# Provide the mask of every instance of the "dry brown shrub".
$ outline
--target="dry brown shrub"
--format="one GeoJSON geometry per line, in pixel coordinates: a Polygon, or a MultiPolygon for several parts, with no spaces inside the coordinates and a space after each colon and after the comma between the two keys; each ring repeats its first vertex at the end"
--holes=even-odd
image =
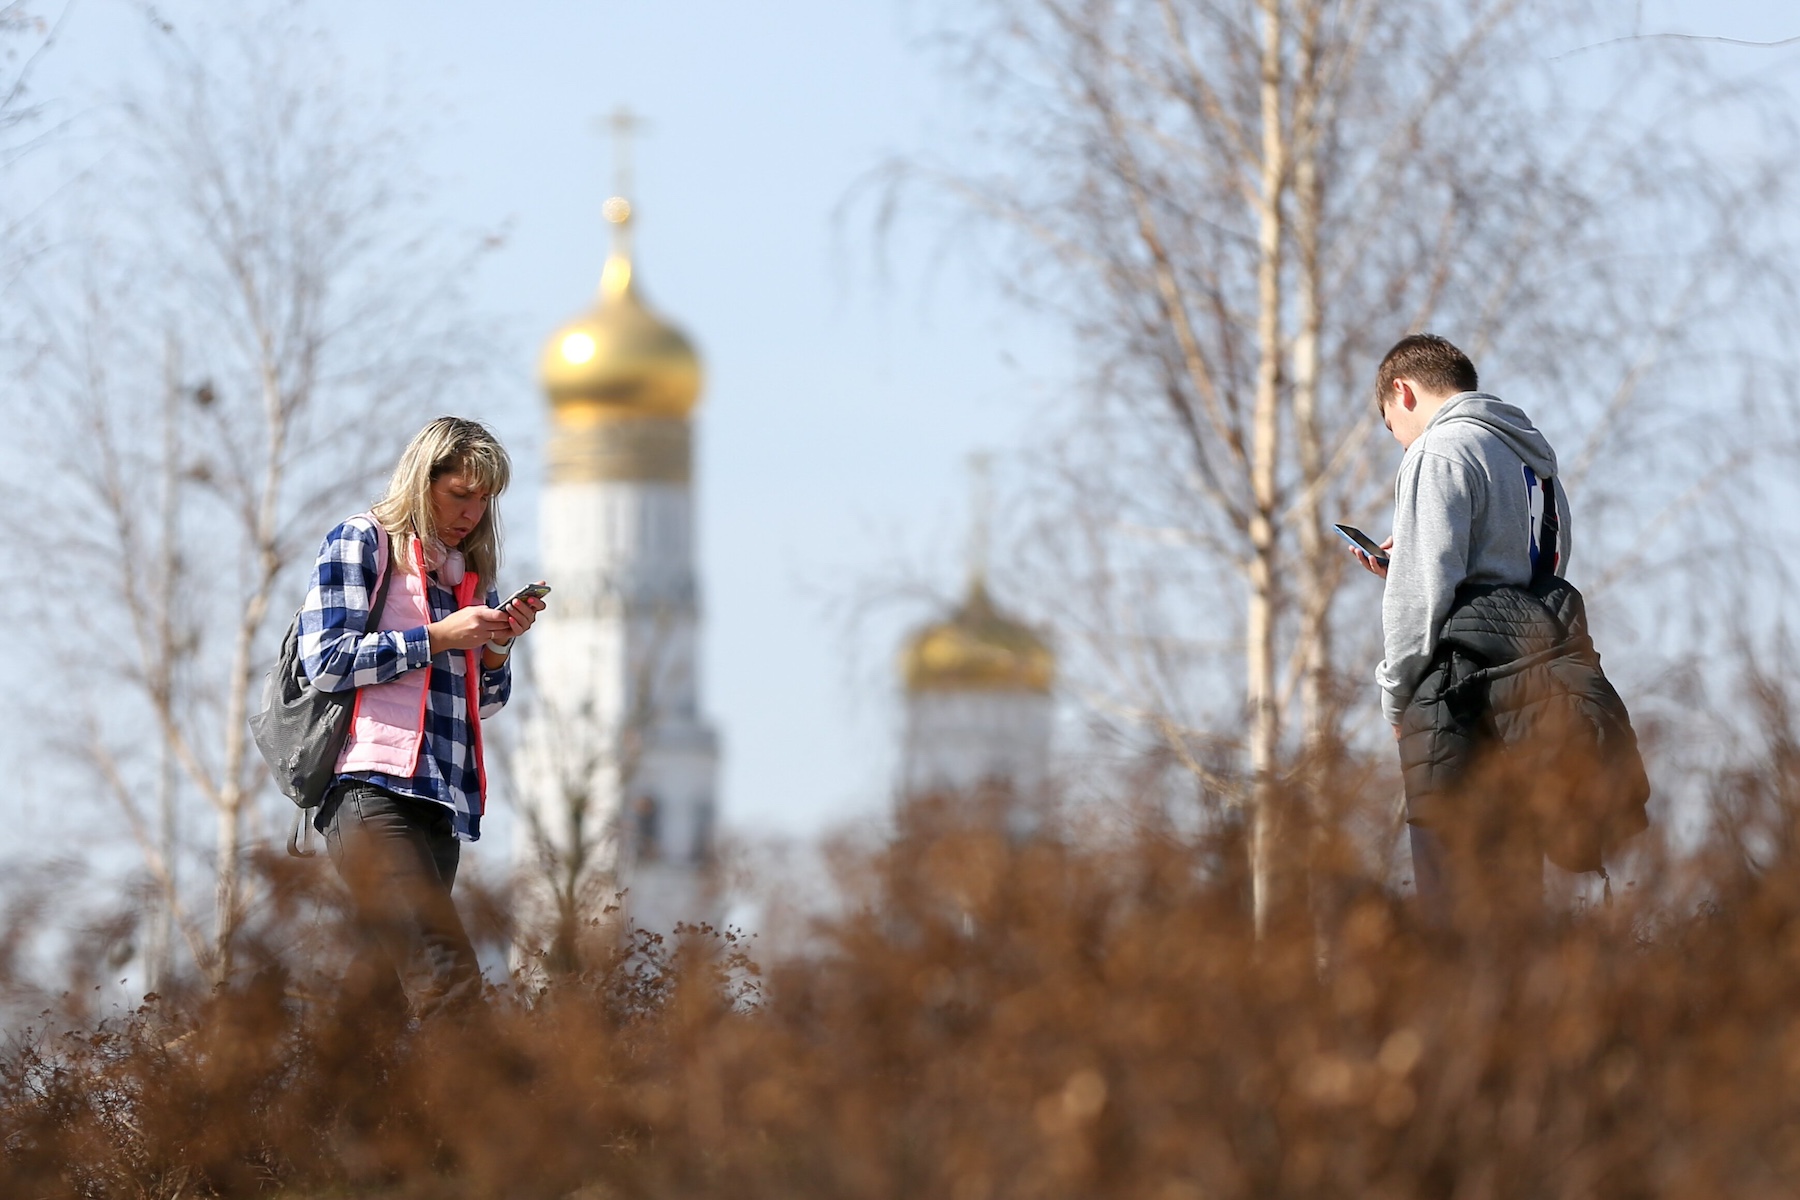
{"type": "MultiPolygon", "coordinates": [[[[444,1197],[1133,1197],[1775,1197],[1800,1190],[1800,859],[1776,840],[1747,868],[1730,837],[1682,869],[1646,869],[1612,906],[1547,917],[1487,912],[1450,935],[1419,929],[1407,904],[1366,879],[1340,881],[1310,919],[1253,941],[1238,884],[1216,874],[1217,847],[1156,828],[1105,844],[1047,834],[1012,840],[984,824],[937,820],[854,864],[853,901],[819,928],[814,950],[754,974],[736,938],[698,929],[674,946],[642,936],[579,975],[497,992],[480,1018],[412,1027],[382,995],[319,984],[320,960],[264,946],[260,969],[231,988],[75,1033],[15,1037],[0,1066],[0,1194],[9,1197],[395,1196],[444,1197]]],[[[1737,771],[1719,784],[1765,808],[1797,794],[1790,755],[1757,772],[1737,771]]],[[[1355,863],[1356,854],[1319,853],[1314,863],[1355,863]]]]}

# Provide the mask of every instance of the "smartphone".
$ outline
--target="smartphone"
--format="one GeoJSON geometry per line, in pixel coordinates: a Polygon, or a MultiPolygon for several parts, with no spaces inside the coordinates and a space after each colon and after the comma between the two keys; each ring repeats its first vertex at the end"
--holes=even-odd
{"type": "Polygon", "coordinates": [[[1370,556],[1378,565],[1387,566],[1389,562],[1389,555],[1380,545],[1358,528],[1343,524],[1335,524],[1334,527],[1344,539],[1370,556]]]}
{"type": "Polygon", "coordinates": [[[549,594],[553,590],[549,584],[542,582],[537,582],[523,586],[496,607],[500,610],[504,610],[517,601],[527,598],[541,599],[549,594]]]}

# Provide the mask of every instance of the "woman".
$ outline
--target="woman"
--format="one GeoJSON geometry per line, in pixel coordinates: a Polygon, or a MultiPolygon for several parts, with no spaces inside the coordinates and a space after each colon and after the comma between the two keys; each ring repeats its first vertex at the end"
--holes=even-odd
{"type": "Polygon", "coordinates": [[[315,823],[375,942],[391,961],[417,1015],[461,1007],[480,996],[481,982],[476,956],[450,898],[462,840],[478,840],[487,784],[480,723],[506,704],[511,688],[508,654],[545,604],[532,597],[499,609],[495,578],[501,544],[495,500],[510,480],[510,458],[492,434],[478,422],[442,416],[421,430],[402,454],[384,498],[370,512],[350,518],[329,532],[321,548],[300,620],[300,650],[306,675],[323,691],[358,690],[350,731],[315,823]],[[380,613],[371,613],[385,571],[390,571],[380,613]]]}

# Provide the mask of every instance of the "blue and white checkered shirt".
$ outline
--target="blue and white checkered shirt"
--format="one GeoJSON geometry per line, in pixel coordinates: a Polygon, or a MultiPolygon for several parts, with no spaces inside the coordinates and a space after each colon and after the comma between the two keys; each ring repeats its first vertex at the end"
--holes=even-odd
{"type": "MultiPolygon", "coordinates": [[[[378,585],[376,529],[368,517],[354,517],[333,529],[324,539],[299,619],[299,648],[306,675],[323,691],[339,691],[389,682],[408,671],[431,665],[425,732],[416,769],[409,779],[374,772],[352,772],[339,777],[368,782],[394,793],[440,803],[451,809],[456,836],[472,842],[480,837],[481,785],[474,750],[474,736],[467,710],[466,653],[450,650],[431,657],[426,627],[370,632],[372,599],[378,585]]],[[[482,670],[479,713],[483,720],[498,712],[510,697],[511,683],[509,664],[494,670],[482,670]]],[[[454,593],[429,575],[427,593],[433,621],[444,619],[457,609],[454,593]]],[[[484,603],[494,608],[500,596],[489,586],[484,603]]],[[[389,583],[390,601],[400,582],[389,583]]]]}

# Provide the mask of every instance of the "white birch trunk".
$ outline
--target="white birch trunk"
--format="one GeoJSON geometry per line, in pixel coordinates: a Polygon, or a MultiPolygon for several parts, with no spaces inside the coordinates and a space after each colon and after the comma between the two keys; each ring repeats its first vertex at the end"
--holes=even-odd
{"type": "Polygon", "coordinates": [[[1287,183],[1287,150],[1282,111],[1282,52],[1285,32],[1280,0],[1262,0],[1263,30],[1261,106],[1262,124],[1259,234],[1258,329],[1259,357],[1252,423],[1249,595],[1247,611],[1247,698],[1250,720],[1250,765],[1254,787],[1251,862],[1254,923],[1259,936],[1268,930],[1274,898],[1281,831],[1277,781],[1280,722],[1276,680],[1275,624],[1279,605],[1275,509],[1281,402],[1284,199],[1287,183]]]}

